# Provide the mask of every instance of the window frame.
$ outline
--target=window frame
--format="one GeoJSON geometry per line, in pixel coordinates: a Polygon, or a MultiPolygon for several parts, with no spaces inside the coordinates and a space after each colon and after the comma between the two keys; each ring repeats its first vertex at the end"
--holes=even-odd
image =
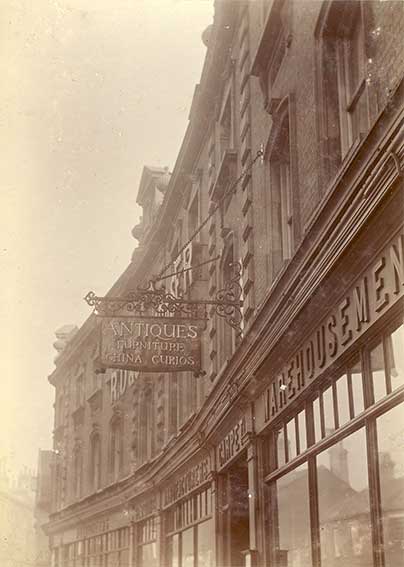
{"type": "MultiPolygon", "coordinates": [[[[277,480],[307,462],[309,471],[309,486],[312,504],[310,510],[312,541],[312,557],[313,565],[317,565],[320,560],[320,536],[317,471],[316,462],[317,455],[337,444],[361,429],[365,430],[368,465],[368,485],[370,504],[371,534],[373,546],[373,559],[375,565],[381,565],[383,560],[383,532],[380,490],[380,472],[377,439],[377,418],[388,413],[391,409],[404,403],[404,383],[375,403],[369,395],[372,376],[370,370],[370,353],[373,347],[382,340],[384,344],[397,329],[404,326],[404,315],[394,311],[382,327],[378,326],[373,331],[371,336],[362,341],[343,358],[339,365],[329,372],[319,388],[308,394],[300,404],[294,407],[293,412],[287,411],[273,423],[267,435],[262,440],[263,445],[264,479],[266,502],[265,523],[272,522],[271,509],[278,505],[270,502],[272,487],[277,480]],[[357,366],[359,356],[361,367],[364,409],[353,417],[351,403],[349,401],[350,420],[325,437],[316,442],[314,436],[313,400],[318,399],[319,392],[332,386],[334,395],[336,382],[340,376],[346,375],[348,380],[352,369],[357,366]],[[275,444],[272,440],[277,432],[282,426],[285,432],[286,425],[291,419],[295,420],[304,407],[306,411],[306,427],[308,446],[301,454],[277,468],[277,453],[275,444]]],[[[270,542],[268,542],[267,557],[274,557],[270,542]]],[[[388,366],[388,359],[384,359],[384,364],[388,366]]],[[[287,438],[285,437],[285,449],[287,444],[287,438]]],[[[354,396],[351,389],[349,396],[354,396]]]]}
{"type": "Polygon", "coordinates": [[[289,93],[281,100],[277,100],[277,107],[273,114],[273,123],[264,152],[264,159],[266,164],[265,173],[265,196],[266,208],[271,211],[275,210],[273,204],[276,191],[278,193],[281,210],[281,215],[277,237],[280,241],[280,258],[277,264],[274,251],[270,248],[273,237],[274,219],[272,214],[268,215],[267,222],[267,237],[268,246],[267,253],[269,278],[274,281],[287,263],[291,260],[299,242],[300,234],[300,219],[298,185],[295,112],[295,98],[293,93],[289,93]],[[281,175],[279,171],[280,163],[289,173],[281,175]],[[286,189],[286,196],[282,189],[286,189]]]}
{"type": "Polygon", "coordinates": [[[323,3],[315,29],[315,57],[318,153],[320,177],[320,193],[324,193],[329,183],[334,179],[345,160],[357,149],[361,141],[370,130],[372,120],[377,111],[376,102],[369,86],[367,66],[372,56],[368,32],[372,16],[370,3],[359,0],[332,0],[323,3]],[[361,31],[361,47],[363,75],[352,93],[350,84],[349,70],[353,68],[351,60],[347,55],[347,47],[350,39],[354,38],[357,29],[353,29],[358,18],[361,31]],[[353,112],[359,109],[358,104],[363,95],[366,111],[366,125],[357,132],[353,132],[353,112]]]}

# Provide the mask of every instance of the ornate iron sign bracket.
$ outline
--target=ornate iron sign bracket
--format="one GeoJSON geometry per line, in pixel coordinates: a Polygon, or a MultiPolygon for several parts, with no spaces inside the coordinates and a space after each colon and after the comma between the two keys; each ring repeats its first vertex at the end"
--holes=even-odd
{"type": "Polygon", "coordinates": [[[241,328],[243,303],[241,299],[242,288],[239,282],[241,273],[241,263],[233,263],[234,275],[229,281],[225,282],[225,286],[216,293],[215,299],[193,300],[178,298],[168,292],[163,288],[156,288],[155,281],[150,281],[146,288],[139,287],[135,290],[122,297],[114,297],[110,296],[100,297],[91,291],[84,298],[88,305],[94,308],[94,313],[100,316],[108,317],[119,314],[134,315],[146,317],[151,315],[164,317],[170,315],[199,320],[208,318],[207,307],[212,306],[218,316],[223,318],[240,336],[242,332],[241,328]]]}

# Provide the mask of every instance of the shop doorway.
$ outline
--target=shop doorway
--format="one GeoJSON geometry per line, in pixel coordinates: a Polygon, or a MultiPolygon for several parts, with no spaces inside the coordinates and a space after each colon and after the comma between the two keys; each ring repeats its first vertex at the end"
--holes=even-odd
{"type": "Polygon", "coordinates": [[[228,567],[240,567],[244,566],[244,556],[243,552],[249,548],[249,509],[248,486],[248,473],[247,462],[244,455],[237,462],[221,474],[219,479],[220,501],[220,529],[221,565],[228,567]]]}

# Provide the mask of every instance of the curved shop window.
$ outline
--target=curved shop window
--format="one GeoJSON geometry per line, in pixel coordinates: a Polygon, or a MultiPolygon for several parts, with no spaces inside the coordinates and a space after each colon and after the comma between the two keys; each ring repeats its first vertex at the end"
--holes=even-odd
{"type": "Polygon", "coordinates": [[[321,381],[321,388],[272,429],[264,444],[266,479],[266,528],[270,565],[277,567],[307,567],[321,563],[321,567],[371,567],[378,565],[393,567],[404,564],[404,325],[400,319],[364,347],[356,351],[340,371],[321,381]]]}
{"type": "Polygon", "coordinates": [[[137,563],[138,567],[158,567],[159,563],[157,552],[157,541],[156,518],[152,517],[139,523],[136,526],[137,540],[137,556],[138,560],[137,563]]]}
{"type": "Polygon", "coordinates": [[[69,544],[63,546],[63,566],[70,567],[127,567],[129,564],[129,527],[125,527],[97,535],[69,544]]]}
{"type": "Polygon", "coordinates": [[[168,567],[214,567],[213,548],[214,535],[212,518],[211,489],[208,488],[183,500],[169,509],[166,516],[167,528],[166,546],[168,561],[168,567]]]}

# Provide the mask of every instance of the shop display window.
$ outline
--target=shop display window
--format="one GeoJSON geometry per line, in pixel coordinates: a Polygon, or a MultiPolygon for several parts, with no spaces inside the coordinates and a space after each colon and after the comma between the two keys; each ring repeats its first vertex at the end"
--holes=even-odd
{"type": "Polygon", "coordinates": [[[139,567],[145,566],[146,567],[157,567],[159,563],[157,552],[157,539],[156,518],[152,517],[141,522],[137,523],[136,529],[137,537],[137,549],[138,563],[139,567]]]}
{"type": "Polygon", "coordinates": [[[373,402],[375,403],[404,385],[404,362],[403,358],[404,346],[404,325],[402,324],[386,334],[383,338],[370,352],[370,365],[372,378],[373,402]]]}
{"type": "Polygon", "coordinates": [[[171,567],[180,567],[179,548],[179,534],[175,534],[168,538],[168,557],[169,563],[171,567]]]}
{"type": "Polygon", "coordinates": [[[76,542],[75,547],[76,551],[74,567],[127,567],[129,559],[129,528],[125,527],[110,532],[98,535],[76,542]]]}
{"type": "Polygon", "coordinates": [[[213,567],[214,564],[213,559],[212,541],[215,536],[213,529],[213,522],[210,520],[198,524],[197,532],[197,543],[198,563],[198,567],[213,567]]]}
{"type": "Polygon", "coordinates": [[[182,532],[181,561],[181,567],[194,567],[194,532],[193,528],[189,528],[182,532]]]}
{"type": "Polygon", "coordinates": [[[290,567],[305,567],[311,564],[311,549],[309,503],[308,467],[306,463],[280,478],[271,488],[271,508],[273,512],[272,518],[274,547],[273,552],[275,557],[273,558],[275,565],[286,565],[290,567]]]}
{"type": "Polygon", "coordinates": [[[346,363],[321,380],[317,390],[311,393],[280,422],[275,424],[264,445],[267,490],[267,504],[268,556],[273,567],[309,567],[320,564],[324,567],[372,567],[379,565],[394,567],[404,564],[404,327],[400,321],[394,325],[385,327],[383,334],[364,344],[360,350],[350,353],[346,363]]]}
{"type": "Polygon", "coordinates": [[[328,448],[317,456],[316,461],[318,496],[319,524],[321,551],[321,567],[336,567],[342,565],[355,565],[355,567],[367,567],[372,564],[372,552],[368,471],[365,429],[362,429],[328,448]]]}
{"type": "Polygon", "coordinates": [[[404,404],[397,406],[377,419],[378,461],[380,485],[384,551],[385,559],[385,567],[395,567],[399,565],[404,565],[404,404]]]}
{"type": "Polygon", "coordinates": [[[211,489],[207,488],[194,495],[189,496],[169,509],[166,514],[167,536],[167,547],[168,567],[213,567],[213,547],[212,542],[214,541],[213,524],[210,518],[212,513],[211,498],[211,489]]]}
{"type": "Polygon", "coordinates": [[[294,418],[289,421],[274,432],[277,457],[277,467],[281,467],[287,462],[292,460],[307,448],[306,418],[304,409],[294,418]]]}

